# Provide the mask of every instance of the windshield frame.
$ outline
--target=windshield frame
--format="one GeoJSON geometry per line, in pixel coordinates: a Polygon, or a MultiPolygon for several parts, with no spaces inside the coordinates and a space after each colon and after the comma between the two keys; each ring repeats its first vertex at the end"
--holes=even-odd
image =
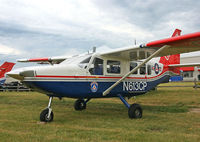
{"type": "Polygon", "coordinates": [[[74,64],[79,66],[81,68],[86,68],[86,65],[87,67],[89,63],[92,57],[92,55],[90,54],[86,54],[88,55],[80,55],[74,56],[65,60],[66,61],[61,62],[60,65],[69,65],[73,64],[74,66],[74,64]],[[90,58],[88,62],[88,63],[80,63],[87,59],[90,58]]]}

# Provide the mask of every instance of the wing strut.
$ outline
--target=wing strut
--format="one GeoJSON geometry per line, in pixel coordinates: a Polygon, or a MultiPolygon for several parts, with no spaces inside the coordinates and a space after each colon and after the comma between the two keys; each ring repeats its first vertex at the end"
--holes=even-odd
{"type": "Polygon", "coordinates": [[[114,88],[121,82],[126,78],[129,76],[138,69],[146,63],[153,58],[163,50],[166,48],[171,47],[169,45],[165,45],[163,46],[155,52],[145,60],[139,65],[126,74],[120,79],[111,86],[106,90],[103,92],[103,96],[106,96],[109,92],[110,94],[110,91],[114,88]]]}

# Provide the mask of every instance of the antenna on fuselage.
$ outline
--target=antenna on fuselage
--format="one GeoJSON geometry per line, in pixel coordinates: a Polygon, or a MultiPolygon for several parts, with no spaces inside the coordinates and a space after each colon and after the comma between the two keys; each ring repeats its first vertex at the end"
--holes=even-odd
{"type": "Polygon", "coordinates": [[[93,53],[97,52],[96,51],[96,47],[94,45],[93,49],[93,53]]]}
{"type": "Polygon", "coordinates": [[[91,50],[88,50],[88,54],[91,54],[96,52],[96,47],[94,46],[91,53],[91,50]]]}
{"type": "Polygon", "coordinates": [[[136,40],[135,38],[134,43],[136,46],[136,40]]]}

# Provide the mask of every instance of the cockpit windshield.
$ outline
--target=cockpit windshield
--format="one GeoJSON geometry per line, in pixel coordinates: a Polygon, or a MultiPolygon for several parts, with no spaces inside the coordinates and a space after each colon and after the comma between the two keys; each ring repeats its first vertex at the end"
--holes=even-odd
{"type": "Polygon", "coordinates": [[[90,63],[91,57],[90,55],[89,57],[88,57],[79,63],[79,67],[83,68],[87,68],[89,61],[90,63]]]}
{"type": "Polygon", "coordinates": [[[91,58],[91,55],[83,55],[81,56],[76,56],[69,58],[61,63],[62,64],[76,64],[80,67],[82,68],[86,68],[91,58]]]}

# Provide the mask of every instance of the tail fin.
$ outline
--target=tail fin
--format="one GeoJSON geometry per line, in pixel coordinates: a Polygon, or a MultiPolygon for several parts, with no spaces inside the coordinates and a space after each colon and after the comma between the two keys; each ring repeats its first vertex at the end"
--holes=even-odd
{"type": "Polygon", "coordinates": [[[12,69],[15,64],[16,63],[6,62],[4,64],[0,66],[0,78],[1,78],[5,77],[5,73],[6,73],[12,70],[12,69]]]}
{"type": "Polygon", "coordinates": [[[165,56],[161,57],[159,63],[162,63],[164,65],[168,65],[166,66],[173,64],[180,64],[180,54],[175,54],[177,55],[173,55],[165,56]]]}
{"type": "Polygon", "coordinates": [[[169,69],[168,65],[175,64],[180,64],[180,54],[175,54],[177,55],[173,55],[161,57],[159,63],[162,63],[164,66],[164,68],[176,74],[177,75],[181,74],[180,73],[180,67],[170,68],[169,69]]]}

